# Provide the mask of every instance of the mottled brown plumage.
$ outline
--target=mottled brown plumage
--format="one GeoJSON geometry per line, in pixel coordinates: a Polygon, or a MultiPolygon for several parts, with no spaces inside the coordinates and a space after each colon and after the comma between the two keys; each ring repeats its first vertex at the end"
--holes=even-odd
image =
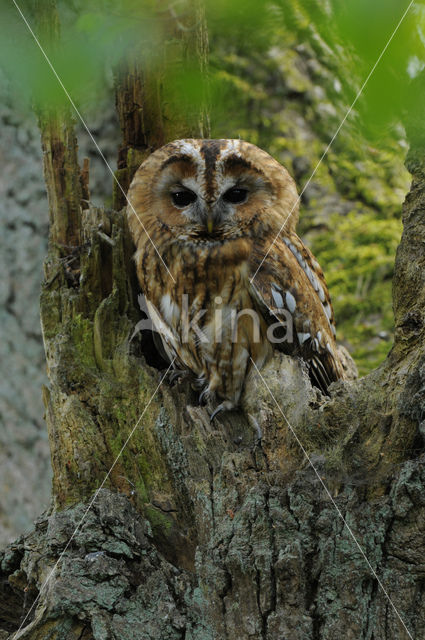
{"type": "Polygon", "coordinates": [[[300,356],[308,363],[312,381],[325,392],[331,382],[344,377],[342,362],[335,341],[334,319],[329,295],[321,268],[295,232],[298,215],[298,198],[295,184],[286,169],[265,152],[242,140],[180,140],[168,144],[151,155],[137,171],[130,187],[128,213],[130,227],[137,250],[135,255],[138,279],[146,297],[154,324],[160,335],[168,356],[176,359],[177,366],[195,374],[206,395],[221,400],[220,408],[228,409],[238,405],[245,380],[252,367],[252,359],[260,369],[276,347],[291,355],[300,356]]]}

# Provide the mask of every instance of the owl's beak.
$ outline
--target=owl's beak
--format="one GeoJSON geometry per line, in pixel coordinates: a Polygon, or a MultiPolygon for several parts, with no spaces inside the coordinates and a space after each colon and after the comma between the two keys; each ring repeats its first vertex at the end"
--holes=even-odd
{"type": "Polygon", "coordinates": [[[204,210],[204,219],[207,230],[210,235],[220,221],[220,217],[218,213],[216,205],[216,201],[212,199],[213,200],[206,200],[205,202],[206,206],[204,210]]]}

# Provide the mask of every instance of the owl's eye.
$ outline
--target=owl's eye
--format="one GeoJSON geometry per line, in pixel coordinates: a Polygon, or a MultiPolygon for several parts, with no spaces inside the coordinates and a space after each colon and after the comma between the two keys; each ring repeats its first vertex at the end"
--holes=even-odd
{"type": "Polygon", "coordinates": [[[223,194],[223,199],[227,202],[235,204],[242,203],[246,201],[248,193],[248,189],[236,188],[232,188],[223,194]]]}
{"type": "Polygon", "coordinates": [[[197,195],[193,192],[189,190],[180,190],[171,193],[171,198],[174,204],[178,207],[184,207],[196,201],[197,195]]]}

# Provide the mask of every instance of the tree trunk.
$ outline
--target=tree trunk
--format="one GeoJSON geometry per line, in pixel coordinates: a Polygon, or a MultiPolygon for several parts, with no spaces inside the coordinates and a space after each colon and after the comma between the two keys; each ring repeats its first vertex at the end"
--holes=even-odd
{"type": "MultiPolygon", "coordinates": [[[[169,386],[148,332],[133,334],[140,317],[131,243],[124,212],[89,208],[74,216],[84,192],[79,186],[75,144],[71,124],[50,120],[42,125],[45,165],[52,219],[50,249],[41,299],[41,313],[50,385],[44,394],[54,477],[52,514],[37,521],[34,531],[1,554],[0,638],[68,639],[303,640],[401,640],[425,637],[424,580],[425,481],[423,447],[425,404],[425,159],[417,148],[408,159],[414,182],[404,205],[404,232],[397,256],[394,282],[395,344],[383,366],[361,380],[333,385],[329,399],[311,387],[301,361],[280,355],[247,383],[241,410],[221,415],[212,424],[187,383],[169,386]]],[[[189,114],[187,122],[165,130],[158,76],[150,77],[136,66],[119,75],[117,101],[123,134],[117,178],[126,186],[144,155],[168,139],[188,135],[205,136],[205,114],[189,114]]],[[[203,20],[198,21],[198,42],[205,42],[203,20]]],[[[123,204],[120,192],[115,193],[116,208],[123,204]]]]}

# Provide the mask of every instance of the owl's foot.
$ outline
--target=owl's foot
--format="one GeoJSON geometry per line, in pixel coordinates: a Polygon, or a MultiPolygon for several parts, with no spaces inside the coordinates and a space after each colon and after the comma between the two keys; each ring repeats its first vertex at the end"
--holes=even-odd
{"type": "Polygon", "coordinates": [[[210,422],[212,422],[217,415],[223,411],[228,411],[235,408],[235,404],[232,402],[228,400],[226,400],[216,407],[216,408],[213,412],[210,417],[210,422]]]}
{"type": "Polygon", "coordinates": [[[192,381],[191,386],[194,391],[197,391],[202,390],[207,387],[209,386],[206,382],[206,378],[203,376],[198,376],[192,381]]]}
{"type": "MultiPolygon", "coordinates": [[[[215,390],[211,387],[210,383],[206,383],[205,377],[199,377],[196,381],[197,385],[197,389],[202,389],[199,395],[198,401],[201,406],[207,404],[208,402],[215,404],[215,399],[216,395],[215,390]]],[[[194,390],[196,387],[193,386],[194,390]]]]}
{"type": "Polygon", "coordinates": [[[182,379],[187,378],[190,374],[189,370],[176,369],[172,369],[167,375],[169,384],[171,385],[181,380],[182,379]]]}
{"type": "Polygon", "coordinates": [[[204,405],[207,401],[209,393],[208,392],[208,387],[205,387],[201,392],[199,395],[199,399],[198,400],[200,405],[204,405]]]}

